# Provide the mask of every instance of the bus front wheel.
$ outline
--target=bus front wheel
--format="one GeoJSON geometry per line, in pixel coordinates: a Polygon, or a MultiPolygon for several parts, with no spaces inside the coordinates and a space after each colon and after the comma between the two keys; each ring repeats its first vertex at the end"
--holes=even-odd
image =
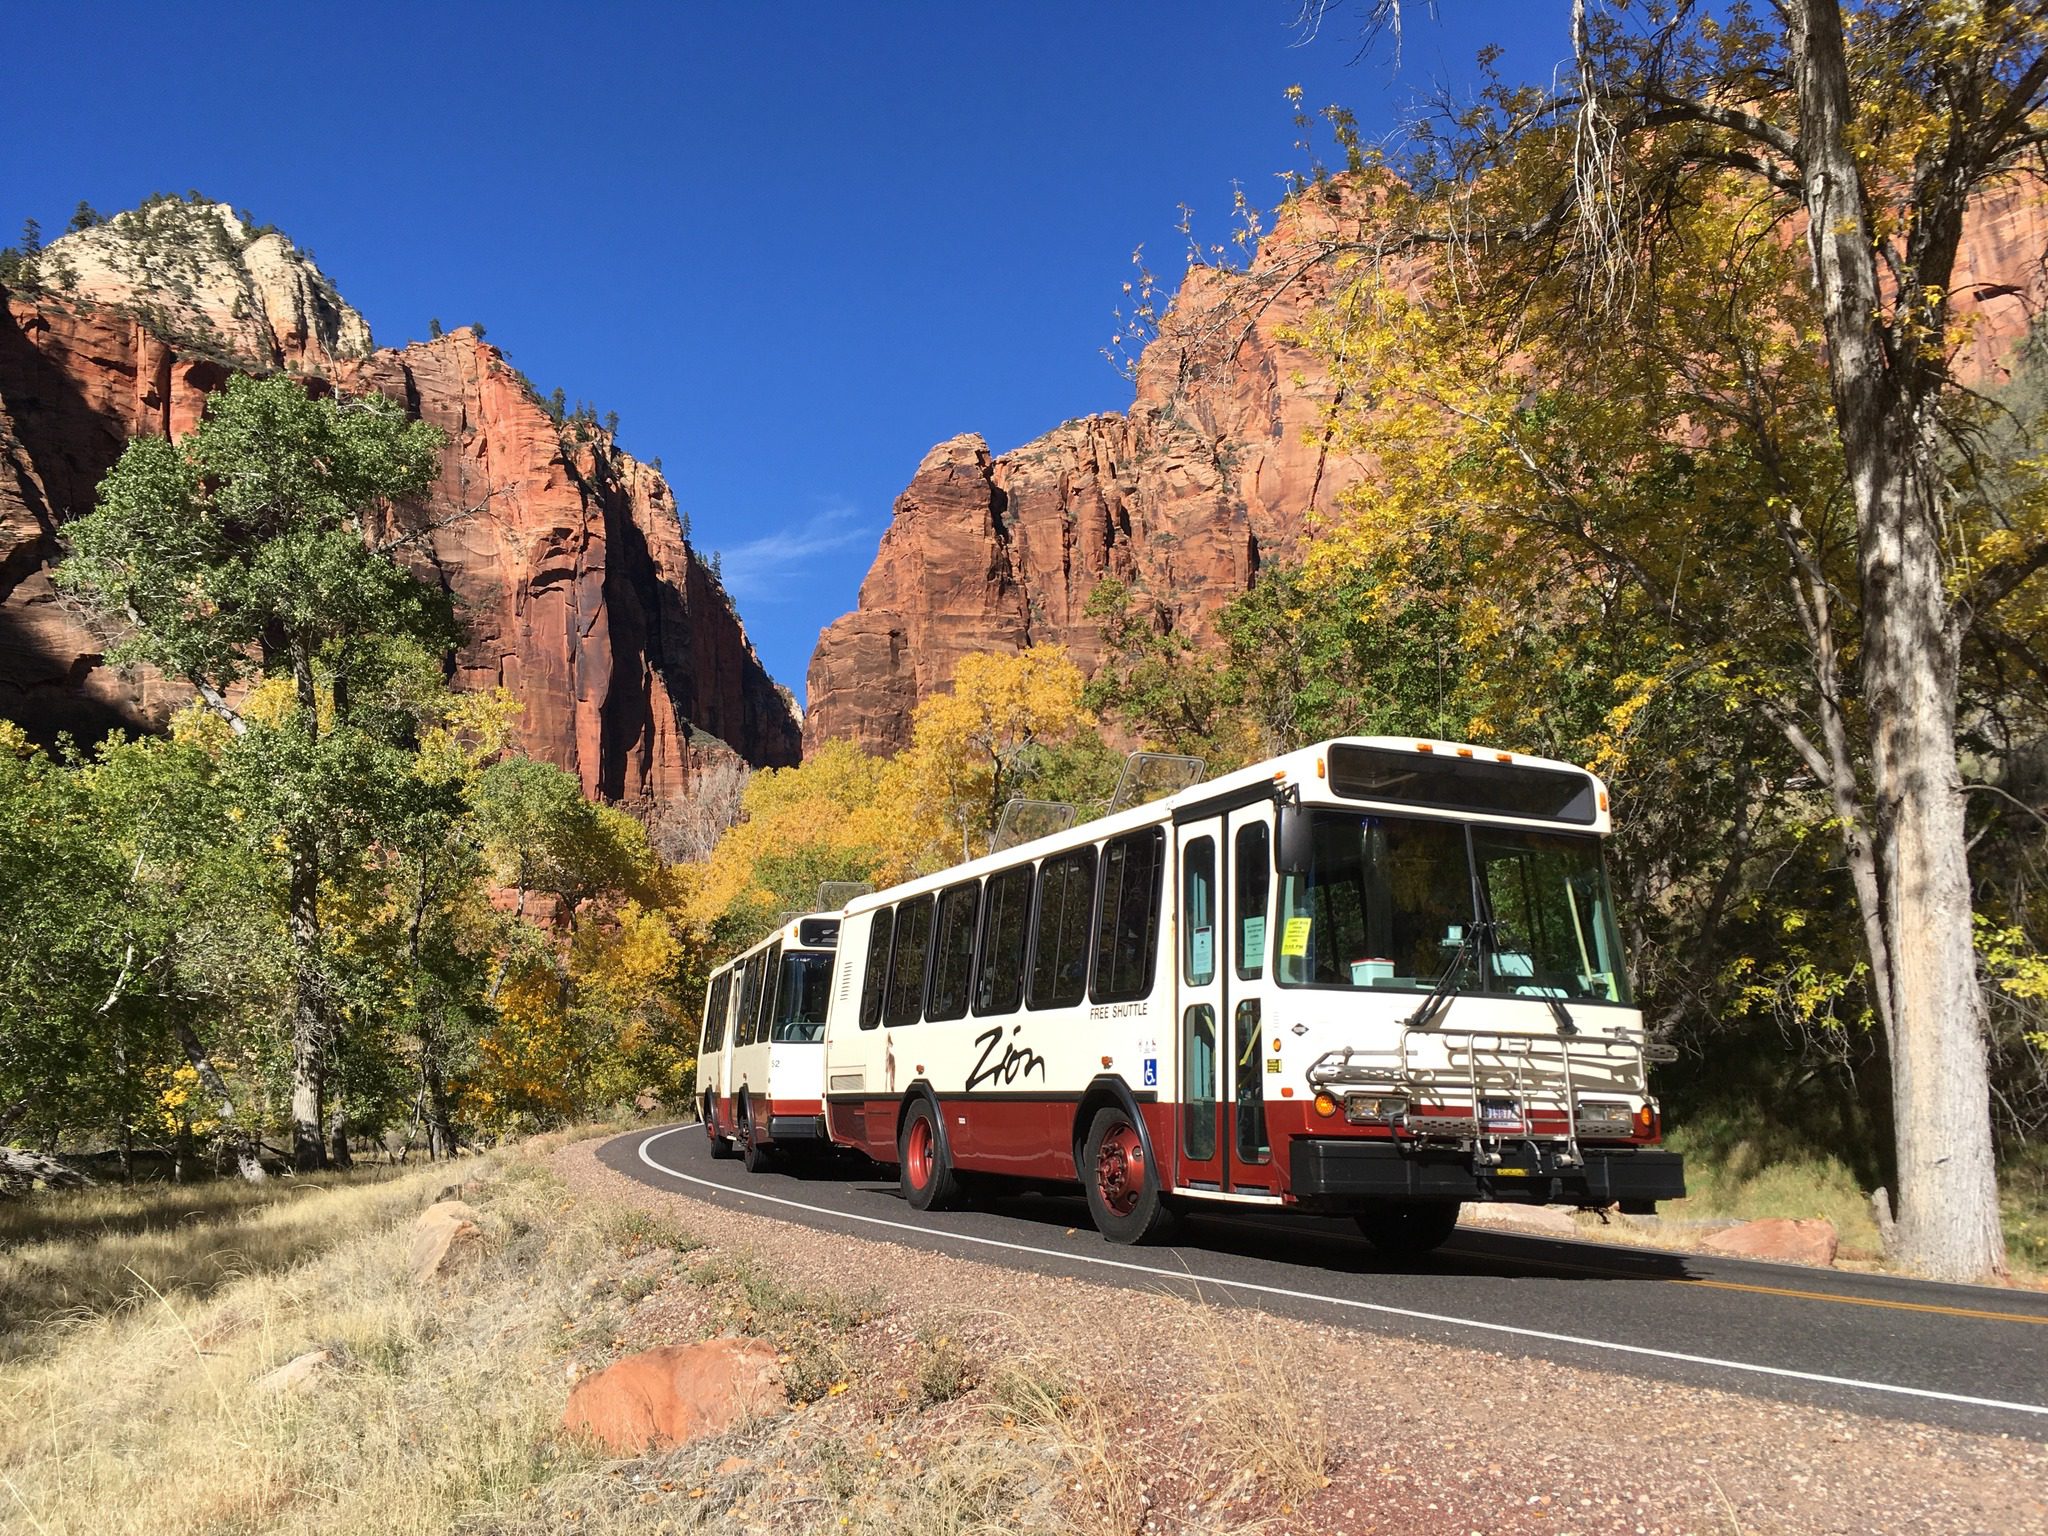
{"type": "Polygon", "coordinates": [[[1101,1234],[1112,1243],[1141,1244],[1157,1241],[1173,1226],[1173,1213],[1165,1202],[1158,1174],[1137,1126],[1122,1108],[1113,1106],[1097,1111],[1084,1142],[1081,1174],[1091,1214],[1101,1234]]]}
{"type": "Polygon", "coordinates": [[[721,1133],[717,1123],[715,1099],[707,1093],[702,1116],[710,1146],[712,1159],[725,1160],[733,1158],[736,1153],[731,1141],[721,1133]]]}
{"type": "Polygon", "coordinates": [[[935,1108],[930,1100],[921,1098],[912,1103],[903,1121],[898,1141],[901,1188],[906,1202],[918,1211],[943,1209],[957,1202],[960,1194],[959,1180],[948,1159],[935,1108]]]}
{"type": "Polygon", "coordinates": [[[736,1138],[745,1169],[750,1173],[766,1172],[774,1165],[775,1155],[771,1148],[762,1142],[753,1119],[751,1101],[743,1099],[740,1111],[740,1122],[736,1138]]]}
{"type": "Polygon", "coordinates": [[[1413,1258],[1434,1251],[1450,1238],[1456,1226],[1460,1207],[1456,1201],[1408,1200],[1389,1200],[1357,1215],[1355,1219],[1362,1234],[1377,1251],[1390,1258],[1413,1258]]]}

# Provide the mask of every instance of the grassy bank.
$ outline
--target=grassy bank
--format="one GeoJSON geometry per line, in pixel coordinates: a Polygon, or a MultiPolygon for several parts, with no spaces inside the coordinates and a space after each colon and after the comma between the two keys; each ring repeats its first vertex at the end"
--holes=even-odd
{"type": "Polygon", "coordinates": [[[1169,1484],[1203,1515],[1184,1528],[1233,1528],[1235,1501],[1297,1498],[1324,1485],[1325,1443],[1311,1422],[1274,1419],[1272,1369],[1257,1355],[1229,1362],[1188,1404],[1234,1432],[1215,1457],[1165,1465],[1125,1420],[1048,1359],[984,1348],[973,1331],[899,1316],[876,1293],[792,1287],[742,1249],[713,1249],[642,1209],[573,1198],[545,1161],[557,1138],[459,1165],[241,1186],[52,1195],[0,1215],[0,1531],[49,1536],[196,1536],[200,1533],[607,1532],[788,1529],[869,1532],[1134,1531],[1169,1484]],[[726,1333],[766,1338],[779,1350],[792,1412],[698,1447],[618,1461],[555,1431],[571,1381],[631,1349],[726,1333]],[[483,1259],[441,1283],[416,1284],[405,1263],[412,1219],[455,1177],[481,1214],[489,1245],[483,1259]],[[313,1349],[331,1358],[299,1391],[264,1390],[265,1373],[313,1349]]]}
{"type": "MultiPolygon", "coordinates": [[[[1672,1127],[1667,1144],[1685,1156],[1689,1198],[1663,1204],[1661,1214],[1673,1220],[1710,1219],[1825,1218],[1834,1224],[1845,1260],[1877,1262],[1882,1252],[1869,1190],[1847,1160],[1819,1149],[1800,1132],[1718,1112],[1697,1112],[1672,1127]]],[[[2032,1147],[2007,1160],[2000,1171],[2002,1206],[2009,1256],[2015,1276],[2035,1283],[2048,1278],[2048,1148],[2032,1147]]]]}

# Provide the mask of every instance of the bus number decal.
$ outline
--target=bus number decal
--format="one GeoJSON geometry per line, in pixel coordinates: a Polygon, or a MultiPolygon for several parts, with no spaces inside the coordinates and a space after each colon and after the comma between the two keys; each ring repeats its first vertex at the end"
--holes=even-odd
{"type": "MultiPolygon", "coordinates": [[[[1013,1044],[1006,1046],[1000,1059],[992,1060],[999,1046],[1004,1044],[1002,1026],[995,1026],[978,1035],[974,1043],[982,1048],[974,1067],[966,1079],[965,1088],[970,1091],[985,1082],[998,1079],[1006,1085],[1035,1071],[1043,1081],[1046,1075],[1045,1060],[1031,1049],[1013,1044]]],[[[1013,1032],[1021,1030],[1021,1025],[1012,1026],[1013,1032]]]]}

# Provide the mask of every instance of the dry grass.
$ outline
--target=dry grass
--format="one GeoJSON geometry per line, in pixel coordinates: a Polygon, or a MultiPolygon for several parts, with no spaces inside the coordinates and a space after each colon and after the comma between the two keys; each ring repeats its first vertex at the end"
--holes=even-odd
{"type": "MultiPolygon", "coordinates": [[[[528,1165],[516,1165],[493,1192],[487,1219],[496,1250],[454,1308],[409,1283],[404,1264],[404,1225],[449,1179],[445,1165],[388,1178],[325,1181],[314,1195],[283,1191],[214,1225],[108,1234],[109,1265],[139,1257],[180,1282],[137,1305],[125,1282],[107,1281],[111,1309],[22,1332],[0,1381],[0,1528],[56,1536],[180,1536],[184,1533],[256,1531],[340,1533],[443,1529],[466,1513],[517,1498],[579,1453],[554,1446],[545,1432],[560,1403],[538,1385],[561,1371],[555,1333],[603,1240],[587,1223],[550,1221],[561,1194],[528,1165]],[[340,1366],[303,1396],[258,1396],[250,1383],[276,1365],[314,1347],[331,1350],[340,1366]],[[192,1252],[134,1245],[172,1241],[183,1230],[192,1252]]],[[[73,1235],[66,1272],[89,1271],[93,1240],[73,1235]]]]}
{"type": "MultiPolygon", "coordinates": [[[[260,1185],[226,1182],[189,1186],[104,1187],[0,1204],[0,1360],[18,1351],[25,1332],[54,1319],[78,1321],[163,1298],[202,1298],[243,1277],[273,1273],[303,1261],[352,1224],[393,1212],[415,1196],[397,1191],[393,1172],[381,1169],[353,1175],[321,1175],[260,1185]]],[[[441,1164],[435,1174],[444,1181],[453,1176],[441,1164]]]]}
{"type": "MultiPolygon", "coordinates": [[[[282,1186],[63,1196],[11,1217],[4,1292],[19,1316],[0,1370],[0,1532],[39,1536],[192,1536],[420,1531],[525,1536],[546,1532],[841,1531],[867,1535],[1243,1530],[1325,1476],[1322,1431],[1289,1414],[1284,1366],[1252,1353],[1168,1404],[1077,1377],[1070,1361],[992,1342],[1010,1326],[965,1314],[904,1320],[875,1298],[797,1287],[745,1251],[706,1250],[671,1222],[628,1205],[574,1199],[529,1148],[465,1165],[490,1244],[482,1260],[437,1287],[416,1286],[404,1266],[410,1221],[451,1179],[446,1166],[282,1186]],[[703,1445],[617,1461],[555,1433],[569,1377],[631,1349],[723,1332],[767,1337],[780,1351],[794,1409],[703,1445]],[[297,1395],[254,1391],[264,1373],[313,1348],[334,1360],[297,1395]]],[[[1219,1334],[1228,1325],[1193,1307],[1185,1325],[1219,1334]]]]}

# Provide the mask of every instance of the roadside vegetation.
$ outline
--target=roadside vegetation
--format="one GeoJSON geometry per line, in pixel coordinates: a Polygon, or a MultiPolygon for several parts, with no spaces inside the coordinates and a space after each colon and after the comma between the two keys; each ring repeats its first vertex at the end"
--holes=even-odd
{"type": "MultiPolygon", "coordinates": [[[[762,1530],[1131,1532],[1166,1486],[1157,1437],[1138,1432],[1133,1403],[1104,1404],[1066,1362],[989,1342],[985,1320],[912,1318],[879,1294],[821,1290],[781,1277],[744,1248],[714,1248],[643,1207],[574,1199],[548,1160],[567,1138],[557,1134],[456,1163],[177,1191],[50,1193],[8,1210],[0,1272],[0,1530],[55,1536],[212,1536],[216,1533],[320,1533],[762,1530]],[[621,1459],[558,1432],[570,1384],[631,1350],[727,1334],[764,1338],[778,1349],[791,1412],[691,1447],[621,1459]],[[453,1177],[485,1229],[485,1253],[443,1280],[419,1282],[406,1266],[411,1223],[453,1177]],[[296,1386],[266,1385],[268,1373],[314,1350],[325,1358],[296,1386]]],[[[1297,1501],[1328,1484],[1329,1446],[1286,1403],[1262,1357],[1249,1355],[1217,1374],[1190,1407],[1235,1426],[1213,1459],[1177,1468],[1186,1498],[1219,1513],[1180,1528],[1233,1528],[1238,1495],[1297,1501]]]]}
{"type": "MultiPolygon", "coordinates": [[[[1699,1183],[1696,1208],[1831,1215],[1848,1240],[1918,1272],[1978,1279],[2043,1255],[2048,1029],[2048,336],[2036,335],[1993,380],[1960,375],[1978,320],[1953,302],[1954,256],[1970,201],[2039,191],[2021,172],[2048,122],[2048,24],[2026,7],[1855,6],[1815,3],[1766,19],[1605,7],[1558,93],[1492,79],[1399,165],[1360,139],[1349,113],[1295,103],[1306,162],[1287,178],[1289,214],[1324,232],[1328,292],[1280,341],[1318,360],[1332,387],[1318,442],[1378,466],[1215,620],[1104,571],[1091,596],[1102,664],[1088,680],[1057,647],[966,658],[887,761],[834,742],[791,770],[707,769],[697,800],[639,821],[587,801],[576,778],[507,749],[508,698],[453,694],[443,680],[462,617],[403,568],[408,539],[477,508],[429,507],[436,435],[381,401],[315,399],[294,379],[234,380],[188,439],[135,441],[68,537],[62,584],[118,633],[110,658],[151,663],[198,694],[164,739],[38,744],[0,727],[0,1186],[65,1179],[69,1155],[111,1151],[100,1172],[317,1171],[374,1145],[445,1153],[568,1122],[641,1091],[687,1103],[705,973],[831,880],[889,882],[984,850],[1013,796],[1103,805],[1127,744],[1199,753],[1214,772],[1337,733],[1441,734],[1586,763],[1611,782],[1629,966],[1650,1028],[1681,1057],[1658,1081],[1699,1183]],[[1897,1225],[1879,1232],[1867,1199],[1882,1188],[1897,1225]]],[[[1215,274],[1225,319],[1252,315],[1273,293],[1255,269],[1215,274]]],[[[1206,368],[1226,324],[1167,338],[1206,368]]],[[[1165,322],[1141,276],[1132,340],[1165,322]]]]}

